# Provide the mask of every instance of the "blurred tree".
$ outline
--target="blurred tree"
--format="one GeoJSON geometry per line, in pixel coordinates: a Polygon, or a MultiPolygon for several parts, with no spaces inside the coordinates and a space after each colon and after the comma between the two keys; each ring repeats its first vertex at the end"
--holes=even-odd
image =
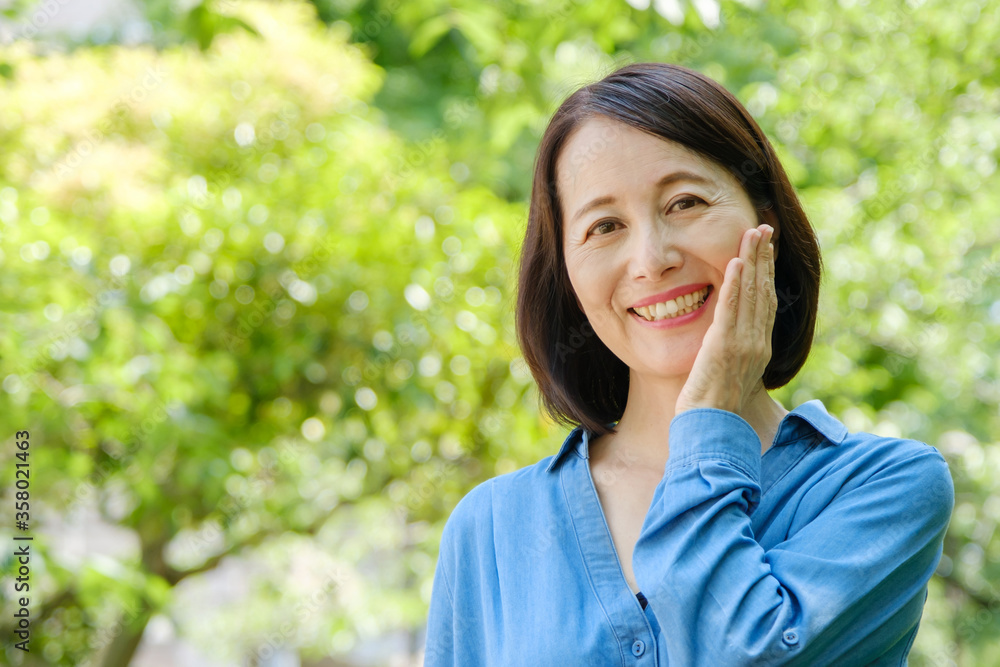
{"type": "MultiPolygon", "coordinates": [[[[111,571],[100,559],[69,566],[59,535],[39,525],[34,646],[44,664],[81,665],[92,653],[105,665],[127,665],[149,619],[171,601],[171,588],[233,556],[296,534],[316,535],[350,513],[352,504],[383,517],[357,537],[331,530],[318,539],[334,558],[335,597],[311,650],[324,655],[332,629],[377,613],[383,622],[417,628],[426,612],[413,576],[427,576],[426,554],[436,541],[426,521],[440,522],[470,479],[494,475],[491,437],[527,418],[519,431],[539,434],[538,416],[506,417],[496,403],[509,407],[525,392],[527,378],[510,376],[513,348],[503,312],[519,210],[480,188],[457,188],[436,144],[408,152],[367,105],[382,75],[345,43],[345,31],[324,28],[302,3],[271,6],[246,2],[239,8],[260,36],[239,32],[218,36],[204,55],[186,46],[164,49],[86,48],[65,56],[33,57],[26,42],[6,48],[17,75],[2,90],[0,182],[3,272],[2,404],[4,428],[32,426],[35,515],[46,510],[77,520],[91,503],[138,542],[111,571]],[[387,614],[376,597],[367,612],[350,606],[345,589],[357,562],[336,562],[352,544],[379,544],[397,557],[397,568],[381,573],[383,596],[409,590],[387,614]]],[[[280,618],[280,611],[258,609],[228,626],[234,660],[280,618]]]]}

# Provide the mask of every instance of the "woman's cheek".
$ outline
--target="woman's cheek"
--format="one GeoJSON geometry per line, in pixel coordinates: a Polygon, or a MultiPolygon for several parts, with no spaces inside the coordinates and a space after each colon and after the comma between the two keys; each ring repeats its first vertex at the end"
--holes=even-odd
{"type": "Polygon", "coordinates": [[[702,244],[707,239],[712,239],[710,248],[705,249],[711,254],[716,255],[721,258],[724,266],[732,257],[738,257],[742,238],[745,231],[755,227],[742,209],[725,210],[721,209],[714,209],[700,220],[698,225],[693,227],[693,232],[702,244]]]}

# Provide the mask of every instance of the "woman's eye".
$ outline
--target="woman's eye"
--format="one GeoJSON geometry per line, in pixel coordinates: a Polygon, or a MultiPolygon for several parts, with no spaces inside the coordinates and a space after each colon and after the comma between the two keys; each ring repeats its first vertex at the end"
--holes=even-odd
{"type": "Polygon", "coordinates": [[[615,222],[610,220],[606,220],[598,223],[593,227],[593,232],[598,235],[604,235],[599,230],[604,230],[608,233],[614,230],[615,222]]]}
{"type": "MultiPolygon", "coordinates": [[[[696,196],[685,196],[672,204],[667,210],[668,212],[675,207],[679,210],[686,210],[695,206],[699,203],[706,203],[702,199],[696,196]],[[680,205],[687,203],[687,205],[682,206],[680,205]]],[[[612,220],[605,220],[599,222],[591,229],[591,233],[595,235],[605,235],[615,230],[616,221],[612,220]]]]}
{"type": "Polygon", "coordinates": [[[698,203],[704,203],[704,200],[698,197],[694,196],[686,196],[678,200],[669,208],[673,208],[674,206],[678,206],[678,210],[686,210],[693,207],[698,203]],[[679,206],[686,202],[690,202],[690,205],[686,206],[679,206]]]}

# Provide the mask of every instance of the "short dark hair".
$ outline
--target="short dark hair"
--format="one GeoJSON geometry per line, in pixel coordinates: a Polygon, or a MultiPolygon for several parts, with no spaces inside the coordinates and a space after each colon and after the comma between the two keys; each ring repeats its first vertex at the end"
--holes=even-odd
{"type": "Polygon", "coordinates": [[[556,162],[570,135],[588,119],[599,115],[682,145],[728,170],[742,185],[763,223],[766,214],[777,223],[775,278],[778,306],[772,337],[772,356],[762,376],[765,389],[775,389],[788,383],[803,366],[811,349],[817,312],[822,265],[817,238],[770,142],[739,100],[717,82],[694,70],[668,63],[632,63],[576,91],[558,107],[542,137],[535,162],[528,221],[520,258],[516,312],[516,329],[523,356],[540,389],[540,400],[555,422],[571,426],[581,425],[598,436],[615,431],[607,425],[622,418],[628,394],[629,368],[603,344],[580,309],[568,276],[563,251],[562,215],[556,183],[556,162]]]}

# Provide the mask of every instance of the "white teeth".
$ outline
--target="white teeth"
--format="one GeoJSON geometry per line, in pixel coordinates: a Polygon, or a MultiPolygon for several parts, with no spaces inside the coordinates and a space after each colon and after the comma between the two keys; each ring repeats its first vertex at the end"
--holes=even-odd
{"type": "Polygon", "coordinates": [[[658,303],[647,307],[634,308],[634,311],[648,321],[653,321],[671,318],[686,314],[700,307],[707,296],[709,288],[707,287],[695,292],[670,301],[658,303]]]}

